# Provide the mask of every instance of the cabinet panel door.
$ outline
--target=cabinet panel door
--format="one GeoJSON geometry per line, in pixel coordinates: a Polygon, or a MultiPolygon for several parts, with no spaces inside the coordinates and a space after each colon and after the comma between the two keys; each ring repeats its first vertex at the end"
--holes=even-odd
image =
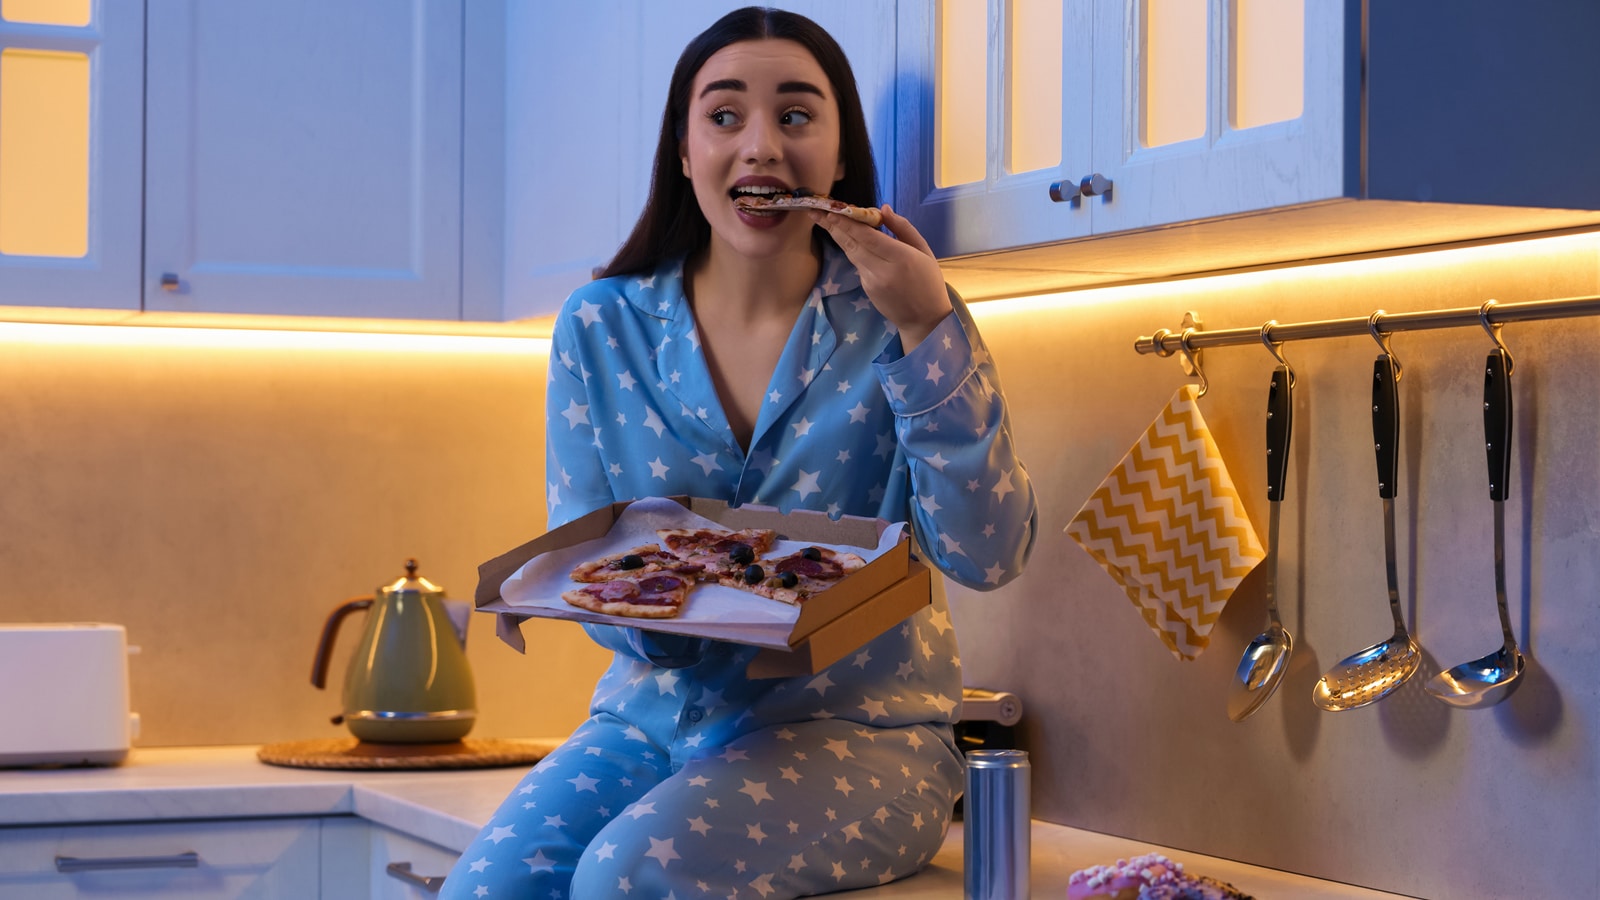
{"type": "Polygon", "coordinates": [[[195,0],[149,0],[145,308],[151,310],[450,319],[460,318],[461,249],[462,7],[460,0],[245,0],[220,4],[195,0]],[[177,289],[163,289],[174,275],[177,289]]]}
{"type": "Polygon", "coordinates": [[[1086,236],[1091,228],[1091,214],[1070,191],[1052,199],[1052,184],[1075,185],[1090,172],[1092,141],[1092,0],[1062,0],[1054,9],[1047,0],[989,0],[986,7],[977,0],[914,0],[899,3],[898,165],[896,207],[913,221],[940,257],[959,256],[1086,236]],[[1021,129],[1041,121],[1049,149],[1018,164],[1021,129]],[[968,143],[983,160],[970,166],[950,165],[956,143],[968,143]]]}
{"type": "Polygon", "coordinates": [[[319,897],[319,825],[316,819],[278,819],[50,827],[8,829],[0,844],[0,896],[41,900],[114,896],[126,900],[165,900],[310,898],[319,897]]]}
{"type": "Polygon", "coordinates": [[[1330,200],[1359,190],[1359,83],[1348,76],[1359,71],[1359,31],[1359,5],[1304,1],[1302,33],[1267,36],[1292,56],[1299,45],[1302,85],[1298,116],[1240,128],[1240,100],[1249,86],[1241,78],[1253,77],[1237,56],[1245,0],[1099,0],[1095,11],[1094,168],[1112,181],[1111,195],[1091,200],[1094,233],[1101,234],[1330,200]],[[1205,21],[1199,60],[1184,54],[1181,44],[1201,36],[1183,32],[1163,42],[1158,17],[1192,13],[1205,21]],[[1158,96],[1164,83],[1195,89],[1164,114],[1194,123],[1199,133],[1157,127],[1163,112],[1158,96]]]}
{"type": "Polygon", "coordinates": [[[138,310],[139,305],[142,151],[144,9],[142,3],[95,3],[87,24],[0,21],[0,112],[0,305],[138,310]]]}

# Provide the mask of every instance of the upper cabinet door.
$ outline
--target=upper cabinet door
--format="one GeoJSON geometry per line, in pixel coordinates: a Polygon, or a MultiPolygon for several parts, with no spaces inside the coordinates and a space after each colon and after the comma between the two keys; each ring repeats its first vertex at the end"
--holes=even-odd
{"type": "Polygon", "coordinates": [[[1110,193],[1089,200],[1097,235],[1289,206],[1340,197],[1356,173],[1345,165],[1359,160],[1359,127],[1346,127],[1346,98],[1360,96],[1345,80],[1346,14],[1344,4],[1301,0],[1101,0],[1095,12],[1094,167],[1110,184],[1110,193]]]}
{"type": "Polygon", "coordinates": [[[461,318],[462,0],[264,0],[149,0],[144,302],[147,310],[440,319],[461,318]]]}
{"type": "Polygon", "coordinates": [[[66,0],[22,2],[0,3],[0,305],[137,310],[139,305],[141,149],[144,14],[143,3],[66,0]]]}
{"type": "Polygon", "coordinates": [[[899,4],[899,127],[897,208],[913,220],[941,258],[1086,236],[1091,230],[1090,211],[1078,197],[1078,185],[1091,171],[1094,124],[1092,120],[1094,9],[1092,0],[920,0],[899,4]]]}

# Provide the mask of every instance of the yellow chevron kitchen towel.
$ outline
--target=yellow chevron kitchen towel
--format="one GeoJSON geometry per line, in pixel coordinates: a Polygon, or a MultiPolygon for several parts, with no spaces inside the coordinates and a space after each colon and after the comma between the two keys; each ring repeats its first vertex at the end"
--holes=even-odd
{"type": "Polygon", "coordinates": [[[1238,583],[1266,556],[1197,404],[1198,385],[1184,385],[1131,450],[1092,495],[1065,529],[1119,584],[1150,627],[1177,658],[1195,659],[1209,643],[1209,634],[1238,583]]]}

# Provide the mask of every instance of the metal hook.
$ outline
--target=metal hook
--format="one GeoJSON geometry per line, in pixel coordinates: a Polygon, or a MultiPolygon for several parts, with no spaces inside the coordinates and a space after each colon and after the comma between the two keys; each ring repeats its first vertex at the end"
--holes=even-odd
{"type": "Polygon", "coordinates": [[[1288,372],[1288,386],[1293,389],[1295,382],[1295,374],[1293,369],[1282,353],[1281,348],[1283,342],[1273,342],[1269,335],[1270,329],[1278,324],[1275,320],[1269,320],[1261,327],[1261,340],[1268,350],[1274,357],[1288,372]]]}
{"type": "Polygon", "coordinates": [[[1369,317],[1368,321],[1369,333],[1378,343],[1393,366],[1395,382],[1401,379],[1403,372],[1401,363],[1393,351],[1390,342],[1390,335],[1381,331],[1379,322],[1382,316],[1386,315],[1386,311],[1380,309],[1373,312],[1369,317]]]}
{"type": "Polygon", "coordinates": [[[1205,396],[1208,390],[1208,381],[1199,363],[1198,352],[1191,346],[1191,338],[1197,329],[1187,328],[1180,334],[1180,345],[1185,358],[1199,379],[1199,390],[1196,399],[1205,396]]]}
{"type": "Polygon", "coordinates": [[[1480,323],[1500,351],[1505,354],[1507,363],[1506,374],[1510,375],[1514,370],[1514,358],[1500,336],[1503,324],[1489,322],[1489,310],[1496,305],[1495,299],[1488,299],[1480,306],[1479,315],[1480,323]]]}

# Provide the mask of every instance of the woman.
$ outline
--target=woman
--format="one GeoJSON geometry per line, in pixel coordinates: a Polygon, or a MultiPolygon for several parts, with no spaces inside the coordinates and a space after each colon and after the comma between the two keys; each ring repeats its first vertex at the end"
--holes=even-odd
{"type": "MultiPolygon", "coordinates": [[[[647,209],[603,277],[573,293],[555,324],[548,390],[548,502],[551,528],[619,499],[678,494],[912,522],[926,558],[957,582],[993,589],[1019,574],[1035,534],[1035,500],[1015,455],[995,372],[966,309],[945,287],[937,262],[910,222],[882,206],[887,233],[820,211],[772,213],[736,209],[734,196],[802,188],[875,207],[875,173],[855,81],[839,46],[813,22],[794,14],[751,8],[730,13],[689,44],[673,72],[647,209]]],[[[754,648],[614,626],[585,625],[590,636],[617,654],[593,696],[591,719],[522,781],[449,875],[444,895],[594,898],[796,897],[884,883],[917,872],[938,850],[962,784],[962,762],[950,732],[961,698],[960,662],[941,590],[932,605],[813,678],[751,680],[744,675],[754,648]]]]}

